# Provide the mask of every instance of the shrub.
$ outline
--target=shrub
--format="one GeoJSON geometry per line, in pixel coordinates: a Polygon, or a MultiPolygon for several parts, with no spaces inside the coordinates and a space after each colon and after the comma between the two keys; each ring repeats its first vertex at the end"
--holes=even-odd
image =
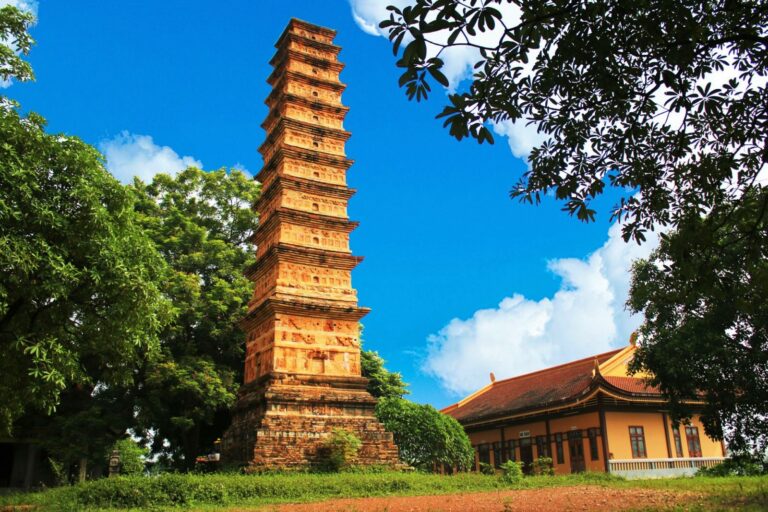
{"type": "Polygon", "coordinates": [[[709,468],[703,467],[698,470],[696,476],[726,477],[727,476],[759,476],[767,473],[763,462],[759,459],[750,454],[734,454],[732,457],[713,467],[709,468]]]}
{"type": "MultiPolygon", "coordinates": [[[[140,445],[131,438],[127,438],[116,441],[112,448],[118,450],[120,458],[120,475],[139,475],[144,474],[146,459],[149,454],[149,449],[140,445]]],[[[107,454],[107,461],[109,461],[112,449],[107,454]]]]}
{"type": "Polygon", "coordinates": [[[553,476],[554,474],[553,461],[551,457],[545,457],[541,456],[532,462],[533,475],[542,475],[553,476]]]}
{"type": "Polygon", "coordinates": [[[519,482],[523,477],[522,464],[524,463],[510,460],[501,465],[500,467],[502,470],[501,480],[506,483],[513,484],[519,482]]]}
{"type": "Polygon", "coordinates": [[[495,474],[495,470],[491,464],[480,462],[479,465],[480,472],[485,475],[493,475],[495,474]]]}
{"type": "Polygon", "coordinates": [[[453,418],[438,411],[430,405],[417,404],[401,398],[380,398],[376,407],[377,418],[382,422],[388,431],[392,432],[402,460],[413,467],[426,471],[445,465],[465,470],[471,467],[474,459],[474,450],[462,426],[453,418]]]}
{"type": "Polygon", "coordinates": [[[342,429],[334,429],[324,444],[323,448],[326,453],[325,465],[327,470],[338,471],[350,467],[356,459],[360,448],[362,444],[361,440],[354,434],[342,429]]]}

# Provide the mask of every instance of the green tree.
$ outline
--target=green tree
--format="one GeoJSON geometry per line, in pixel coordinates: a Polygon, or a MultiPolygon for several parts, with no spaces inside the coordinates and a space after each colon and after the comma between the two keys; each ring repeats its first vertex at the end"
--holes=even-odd
{"type": "MultiPolygon", "coordinates": [[[[119,452],[120,462],[120,475],[143,475],[145,468],[146,460],[149,454],[149,449],[141,445],[131,438],[124,438],[115,442],[112,448],[119,452]]],[[[111,455],[112,449],[106,455],[107,462],[111,455]]]]}
{"type": "Polygon", "coordinates": [[[209,448],[226,427],[229,419],[228,412],[241,382],[244,353],[244,335],[237,325],[245,314],[253,286],[242,272],[255,261],[250,239],[258,218],[252,207],[259,194],[259,185],[237,170],[206,172],[190,167],[174,177],[159,173],[148,185],[136,179],[131,187],[137,198],[136,209],[143,225],[171,269],[161,288],[173,303],[176,319],[161,332],[161,350],[158,358],[147,363],[140,371],[142,385],[137,397],[140,426],[145,430],[154,429],[156,433],[153,450],[167,452],[176,466],[190,468],[200,450],[209,448]],[[163,448],[164,439],[170,442],[170,448],[163,448]]]}
{"type": "Polygon", "coordinates": [[[583,221],[593,221],[596,211],[589,205],[610,186],[624,195],[612,209],[612,219],[622,220],[624,240],[644,241],[646,232],[663,226],[678,231],[665,237],[657,255],[637,268],[630,306],[636,312],[644,311],[643,344],[634,367],[655,374],[654,380],[678,408],[681,401],[702,392],[708,402],[705,418],[708,433],[719,437],[723,425],[736,430],[733,441],[761,433],[766,411],[766,346],[763,340],[766,322],[756,298],[764,298],[764,229],[767,212],[758,174],[766,167],[768,151],[768,5],[764,2],[611,1],[575,2],[571,0],[415,0],[406,8],[390,7],[391,15],[379,25],[387,30],[403,74],[399,80],[410,99],[426,99],[432,79],[447,86],[440,57],[445,49],[461,45],[475,50],[478,58],[472,83],[449,96],[449,103],[439,115],[454,137],[493,142],[489,126],[494,123],[533,123],[544,140],[529,156],[529,166],[510,196],[534,204],[547,194],[564,202],[563,209],[583,221]]]}
{"type": "MultiPolygon", "coordinates": [[[[88,459],[100,458],[104,448],[131,425],[132,410],[116,400],[116,391],[132,384],[136,366],[157,352],[158,332],[170,317],[170,306],[156,285],[165,273],[165,263],[137,222],[132,195],[105,170],[103,159],[95,149],[72,136],[45,133],[45,120],[36,114],[20,116],[18,103],[0,98],[0,329],[0,345],[4,357],[0,364],[0,431],[22,436],[33,428],[41,444],[47,447],[63,477],[77,464],[81,478],[85,478],[88,459]]],[[[34,17],[9,6],[0,9],[0,80],[33,80],[32,68],[23,59],[34,43],[27,30],[34,17]]]]}
{"type": "Polygon", "coordinates": [[[462,426],[453,418],[438,411],[433,406],[417,404],[398,397],[379,398],[376,408],[376,414],[387,430],[393,433],[395,442],[399,449],[401,460],[417,468],[429,471],[437,465],[445,464],[463,469],[469,468],[474,458],[474,451],[462,426]]]}
{"type": "Polygon", "coordinates": [[[449,96],[449,105],[439,114],[454,137],[493,141],[487,124],[509,121],[534,124],[546,140],[530,153],[528,170],[510,194],[532,204],[548,193],[564,202],[564,210],[584,221],[595,219],[589,203],[611,185],[625,194],[612,210],[613,217],[624,221],[624,238],[642,241],[647,230],[663,225],[675,225],[689,214],[711,210],[751,189],[768,153],[768,103],[765,77],[768,71],[768,3],[755,1],[686,2],[681,0],[640,2],[551,0],[415,0],[404,9],[389,7],[391,15],[379,25],[387,30],[403,74],[399,81],[409,97],[419,100],[428,96],[430,79],[448,85],[441,71],[443,49],[459,46],[474,48],[478,57],[472,84],[449,96]]]}
{"type": "MultiPolygon", "coordinates": [[[[0,345],[3,355],[0,366],[0,429],[7,432],[22,413],[36,411],[52,413],[59,404],[61,393],[68,388],[93,390],[97,387],[125,385],[133,381],[135,365],[157,349],[158,333],[169,316],[169,306],[157,286],[166,266],[136,220],[133,196],[105,170],[102,157],[95,149],[72,136],[45,133],[45,121],[37,114],[20,115],[15,104],[5,99],[0,108],[0,305],[0,345]]],[[[1,27],[7,27],[7,17],[16,11],[6,7],[0,11],[1,27]]],[[[14,34],[15,40],[25,40],[22,34],[14,34]]],[[[9,57],[4,51],[0,56],[5,62],[9,57]]]]}
{"type": "Polygon", "coordinates": [[[398,372],[391,372],[384,367],[385,361],[376,351],[361,350],[361,364],[362,376],[369,379],[368,390],[374,397],[381,398],[401,398],[410,392],[406,389],[407,385],[402,379],[402,375],[398,372]]]}
{"type": "Polygon", "coordinates": [[[21,81],[34,80],[34,74],[31,66],[19,55],[27,55],[35,41],[28,32],[29,26],[35,22],[34,17],[31,13],[22,11],[10,5],[0,8],[0,80],[5,81],[13,79],[21,81]]]}
{"type": "Polygon", "coordinates": [[[674,415],[679,421],[692,413],[685,401],[706,398],[702,419],[708,435],[717,438],[726,437],[732,450],[764,449],[768,443],[768,343],[768,223],[763,212],[768,206],[768,191],[761,190],[744,197],[738,206],[727,214],[717,210],[705,217],[693,215],[681,222],[676,231],[662,235],[659,246],[649,259],[635,264],[628,306],[635,312],[645,312],[645,321],[640,330],[640,345],[632,365],[632,370],[652,372],[651,383],[658,386],[670,399],[674,415]]]}

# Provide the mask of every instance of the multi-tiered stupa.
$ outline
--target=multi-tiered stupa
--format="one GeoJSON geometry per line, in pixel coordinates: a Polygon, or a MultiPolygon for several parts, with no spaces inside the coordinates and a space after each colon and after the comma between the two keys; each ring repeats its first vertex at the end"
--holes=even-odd
{"type": "Polygon", "coordinates": [[[245,464],[252,468],[298,467],[319,464],[323,456],[321,445],[332,429],[340,428],[354,433],[363,441],[358,463],[397,465],[397,447],[374,415],[375,400],[366,390],[367,380],[361,376],[359,321],[369,310],[358,306],[355,290],[351,286],[351,271],[363,258],[351,255],[348,237],[357,224],[347,218],[347,202],[354,192],[346,186],[346,173],[352,163],[345,155],[345,142],[351,135],[342,128],[347,109],[340,101],[345,85],[338,79],[343,66],[336,58],[341,48],[333,44],[335,31],[292,19],[276,44],[277,51],[270,63],[275,67],[267,82],[274,88],[266,101],[270,112],[262,125],[268,136],[260,149],[265,165],[256,178],[263,184],[262,195],[256,206],[261,218],[255,237],[257,262],[246,274],[256,285],[246,318],[241,322],[246,334],[245,377],[233,415],[233,423],[223,439],[222,454],[225,463],[245,464]]]}

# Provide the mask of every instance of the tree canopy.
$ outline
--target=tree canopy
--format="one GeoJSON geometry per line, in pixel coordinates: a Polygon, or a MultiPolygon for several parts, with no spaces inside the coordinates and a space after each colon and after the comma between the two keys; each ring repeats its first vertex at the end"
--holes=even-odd
{"type": "Polygon", "coordinates": [[[75,137],[45,133],[45,121],[34,113],[23,118],[11,102],[0,107],[0,335],[3,357],[0,362],[0,428],[7,431],[14,420],[27,411],[55,411],[62,391],[71,386],[90,387],[130,384],[136,364],[158,349],[158,333],[170,316],[170,308],[159,287],[166,265],[136,220],[133,196],[105,170],[100,153],[75,137]]]}
{"type": "Polygon", "coordinates": [[[473,462],[474,451],[462,426],[453,418],[438,411],[430,405],[418,404],[396,397],[388,397],[379,399],[376,409],[377,416],[388,431],[392,432],[402,460],[408,464],[419,469],[430,471],[443,464],[467,470],[473,462]]]}
{"type": "Polygon", "coordinates": [[[622,221],[625,239],[643,240],[645,231],[666,225],[674,226],[690,212],[702,213],[738,198],[753,185],[768,156],[768,100],[766,96],[766,73],[768,69],[768,5],[764,2],[611,1],[578,2],[571,0],[416,0],[406,8],[389,7],[391,15],[379,25],[388,30],[403,73],[400,82],[410,99],[426,98],[431,80],[448,85],[441,71],[443,50],[457,45],[476,49],[478,58],[473,79],[467,89],[449,95],[449,103],[439,115],[454,137],[493,141],[488,124],[508,122],[533,123],[545,140],[529,154],[529,168],[510,194],[525,201],[538,203],[548,192],[564,202],[564,209],[584,221],[595,219],[590,203],[610,185],[626,192],[612,210],[613,217],[622,221]]]}
{"type": "Polygon", "coordinates": [[[368,390],[374,397],[381,398],[401,398],[410,392],[407,389],[407,384],[403,381],[402,376],[399,372],[391,372],[384,367],[385,361],[376,351],[366,350],[361,350],[361,370],[362,376],[369,379],[368,390]]]}
{"type": "Polygon", "coordinates": [[[762,451],[768,444],[768,326],[768,222],[760,211],[768,206],[768,191],[747,194],[729,217],[717,211],[704,218],[695,214],[680,224],[676,231],[662,235],[659,246],[649,259],[635,264],[629,304],[634,312],[644,311],[645,321],[640,330],[641,343],[632,364],[633,369],[653,372],[651,382],[656,385],[670,398],[673,412],[678,419],[691,415],[689,402],[706,398],[706,405],[702,417],[707,433],[717,438],[727,438],[732,450],[756,448],[762,451]]]}
{"type": "Polygon", "coordinates": [[[622,222],[624,240],[644,241],[647,230],[668,230],[652,258],[635,266],[629,309],[646,314],[634,369],[650,372],[681,418],[691,412],[682,402],[706,396],[704,419],[709,435],[728,438],[736,447],[765,439],[764,419],[768,414],[765,329],[765,241],[768,198],[761,184],[768,169],[768,5],[764,2],[611,1],[535,0],[415,0],[405,8],[389,7],[390,17],[379,25],[387,31],[403,72],[399,82],[410,99],[426,99],[432,81],[449,85],[442,72],[444,50],[462,45],[476,52],[477,60],[471,84],[449,95],[448,104],[438,116],[454,137],[492,142],[491,127],[507,123],[526,123],[536,128],[543,141],[528,156],[529,167],[509,195],[534,204],[549,194],[564,202],[563,209],[583,221],[592,221],[596,214],[590,203],[610,186],[623,195],[612,209],[612,219],[622,222]]]}
{"type": "Polygon", "coordinates": [[[11,5],[0,8],[0,80],[7,81],[13,79],[24,81],[35,79],[31,65],[20,56],[27,55],[35,42],[27,30],[34,21],[34,17],[30,12],[22,11],[11,5]]]}
{"type": "Polygon", "coordinates": [[[141,223],[170,268],[160,288],[173,304],[174,318],[160,333],[160,350],[157,358],[147,361],[140,371],[141,388],[137,395],[139,427],[156,432],[153,449],[157,452],[167,452],[176,466],[190,467],[201,449],[209,448],[227,425],[229,408],[233,403],[242,378],[245,338],[237,323],[245,314],[253,285],[242,273],[255,259],[249,240],[257,223],[257,215],[252,208],[261,187],[239,170],[207,172],[189,167],[174,177],[158,173],[148,185],[136,179],[131,187],[137,199],[136,208],[141,223]],[[163,447],[166,440],[171,447],[163,447]]]}

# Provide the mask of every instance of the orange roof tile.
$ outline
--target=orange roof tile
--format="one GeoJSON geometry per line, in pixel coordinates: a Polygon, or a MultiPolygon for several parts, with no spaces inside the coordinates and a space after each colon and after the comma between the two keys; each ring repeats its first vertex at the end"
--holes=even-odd
{"type": "Polygon", "coordinates": [[[618,389],[632,393],[660,395],[661,393],[660,389],[655,386],[647,386],[643,379],[626,376],[605,376],[604,379],[610,384],[618,389]]]}
{"type": "Polygon", "coordinates": [[[483,420],[524,410],[542,407],[554,403],[564,401],[585,390],[591,383],[596,360],[600,365],[622,350],[623,348],[531,373],[495,382],[484,391],[462,403],[447,407],[443,411],[463,423],[483,420]]]}

